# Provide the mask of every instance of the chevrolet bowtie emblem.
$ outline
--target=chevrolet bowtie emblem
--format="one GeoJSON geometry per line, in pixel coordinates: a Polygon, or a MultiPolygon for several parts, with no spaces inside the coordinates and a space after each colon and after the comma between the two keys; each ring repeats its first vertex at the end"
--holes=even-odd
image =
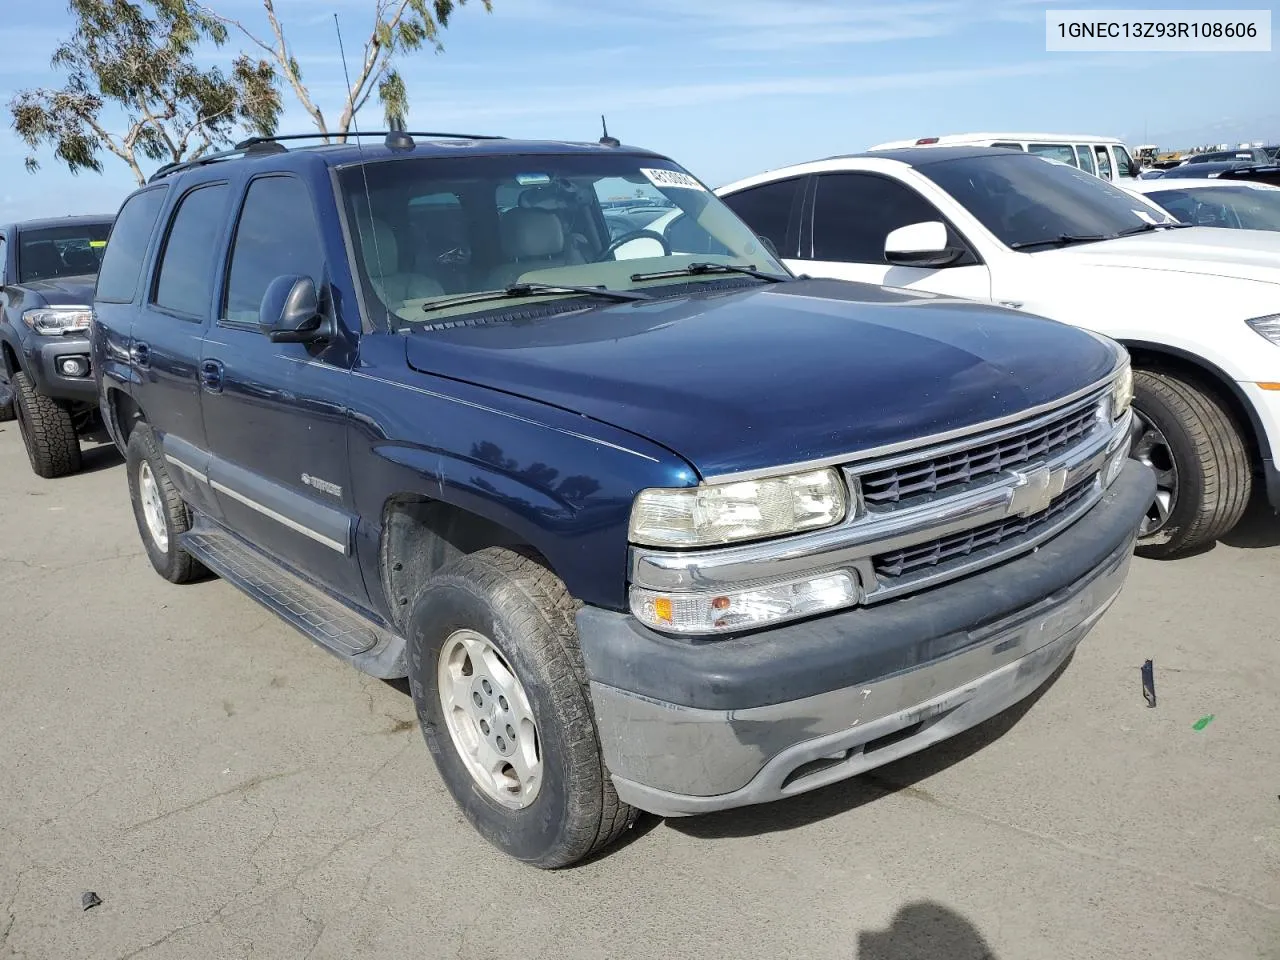
{"type": "Polygon", "coordinates": [[[1012,498],[1009,507],[1009,514],[1026,517],[1043,511],[1049,507],[1053,499],[1064,491],[1069,469],[1062,467],[1052,470],[1045,465],[1026,471],[1013,471],[1015,482],[1012,498]]]}

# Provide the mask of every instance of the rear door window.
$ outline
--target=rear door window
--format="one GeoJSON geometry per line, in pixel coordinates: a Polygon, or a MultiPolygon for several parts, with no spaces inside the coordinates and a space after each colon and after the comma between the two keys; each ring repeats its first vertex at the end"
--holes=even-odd
{"type": "Polygon", "coordinates": [[[225,223],[229,193],[226,183],[196,187],[182,199],[172,220],[159,268],[153,301],[158,308],[191,317],[203,319],[210,314],[214,292],[214,279],[218,257],[216,251],[225,223]]]}
{"type": "Polygon", "coordinates": [[[756,234],[769,240],[781,257],[795,257],[798,249],[798,231],[794,229],[794,214],[798,209],[800,196],[803,192],[804,178],[792,178],[768,183],[721,198],[756,234]]]}
{"type": "Polygon", "coordinates": [[[129,303],[133,301],[154,227],[167,195],[167,185],[138,193],[129,198],[118,213],[109,237],[97,278],[95,301],[115,303],[129,303]]]}
{"type": "Polygon", "coordinates": [[[1078,161],[1078,166],[1082,169],[1091,174],[1097,175],[1097,169],[1091,152],[1087,146],[1077,145],[1075,149],[1078,161]]]}
{"type": "Polygon", "coordinates": [[[1098,145],[1094,147],[1094,152],[1097,162],[1098,169],[1097,175],[1108,180],[1112,179],[1112,167],[1108,151],[1105,146],[1098,145]]]}
{"type": "Polygon", "coordinates": [[[1028,145],[1028,152],[1062,162],[1074,166],[1078,166],[1074,149],[1069,144],[1032,143],[1028,145]]]}

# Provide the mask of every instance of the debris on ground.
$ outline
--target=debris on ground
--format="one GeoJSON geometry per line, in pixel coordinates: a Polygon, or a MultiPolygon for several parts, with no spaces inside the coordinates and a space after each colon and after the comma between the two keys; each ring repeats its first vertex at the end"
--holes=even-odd
{"type": "Polygon", "coordinates": [[[1144,662],[1141,669],[1141,673],[1143,693],[1149,707],[1153,708],[1157,705],[1157,700],[1154,685],[1154,674],[1153,661],[1149,659],[1144,662]]]}
{"type": "Polygon", "coordinates": [[[1193,724],[1193,729],[1197,731],[1201,731],[1211,722],[1215,719],[1215,715],[1211,714],[1202,717],[1193,724]]]}
{"type": "Polygon", "coordinates": [[[92,891],[88,891],[82,894],[82,910],[86,911],[101,904],[103,902],[97,893],[92,891]]]}

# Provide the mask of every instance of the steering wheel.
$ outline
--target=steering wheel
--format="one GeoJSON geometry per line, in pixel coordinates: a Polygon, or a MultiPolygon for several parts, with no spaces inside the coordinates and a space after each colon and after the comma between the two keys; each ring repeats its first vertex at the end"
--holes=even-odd
{"type": "Polygon", "coordinates": [[[647,238],[657,240],[662,248],[664,256],[672,256],[672,250],[666,238],[661,234],[655,231],[647,229],[639,229],[627,232],[614,239],[601,253],[594,262],[602,262],[612,257],[616,250],[625,244],[637,239],[647,238]]]}

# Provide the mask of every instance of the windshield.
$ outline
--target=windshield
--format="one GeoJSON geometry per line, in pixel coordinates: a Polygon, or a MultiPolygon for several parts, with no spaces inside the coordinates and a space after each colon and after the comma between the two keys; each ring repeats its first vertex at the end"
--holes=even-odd
{"type": "Polygon", "coordinates": [[[1003,243],[1012,247],[1051,242],[1067,237],[1102,239],[1172,220],[1151,204],[1077,168],[1044,158],[1028,155],[994,154],[921,164],[917,169],[958,201],[1003,243]]]}
{"type": "Polygon", "coordinates": [[[1183,222],[1201,226],[1280,231],[1280,189],[1265,189],[1243,185],[1212,187],[1195,186],[1149,192],[1149,197],[1183,222]]]}
{"type": "MultiPolygon", "coordinates": [[[[735,265],[786,276],[787,270],[765,249],[760,239],[707,188],[670,161],[644,156],[604,153],[392,160],[341,169],[339,177],[366,303],[382,316],[410,322],[437,322],[448,317],[526,303],[524,297],[452,304],[451,299],[528,284],[588,286],[658,295],[669,284],[744,282],[741,274],[705,272],[678,278],[637,276],[683,270],[696,263],[735,265]]],[[[563,297],[591,295],[567,291],[563,297]]]]}
{"type": "Polygon", "coordinates": [[[19,282],[23,283],[54,278],[76,276],[91,276],[97,273],[111,227],[110,221],[25,230],[20,231],[18,239],[17,264],[19,282]]]}

